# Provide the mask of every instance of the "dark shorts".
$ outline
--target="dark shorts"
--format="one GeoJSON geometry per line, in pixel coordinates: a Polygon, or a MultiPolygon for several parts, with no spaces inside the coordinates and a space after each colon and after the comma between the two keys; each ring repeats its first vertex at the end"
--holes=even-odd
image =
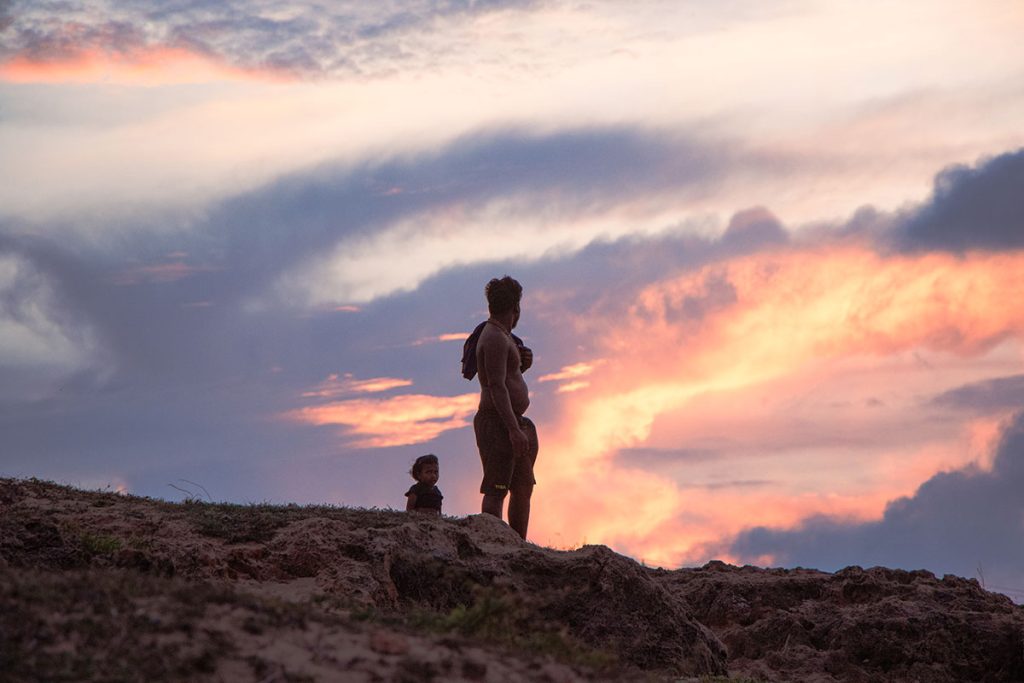
{"type": "Polygon", "coordinates": [[[536,483],[533,471],[539,448],[536,427],[529,418],[519,417],[520,426],[527,435],[529,442],[527,458],[518,460],[513,456],[511,443],[506,429],[498,413],[492,410],[479,410],[474,418],[474,430],[483,468],[483,478],[480,490],[481,494],[503,496],[510,490],[530,490],[536,483]]]}

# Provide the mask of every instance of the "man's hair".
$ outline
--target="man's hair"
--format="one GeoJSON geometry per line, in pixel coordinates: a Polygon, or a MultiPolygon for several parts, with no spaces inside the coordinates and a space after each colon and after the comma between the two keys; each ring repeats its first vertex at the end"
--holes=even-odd
{"type": "Polygon", "coordinates": [[[511,311],[521,300],[523,289],[519,282],[506,274],[504,277],[491,279],[485,287],[485,293],[488,303],[489,312],[493,315],[500,315],[511,311]]]}
{"type": "Polygon", "coordinates": [[[418,481],[419,480],[419,476],[424,466],[431,464],[440,465],[437,456],[433,454],[427,454],[418,457],[415,461],[410,471],[411,476],[418,481]]]}

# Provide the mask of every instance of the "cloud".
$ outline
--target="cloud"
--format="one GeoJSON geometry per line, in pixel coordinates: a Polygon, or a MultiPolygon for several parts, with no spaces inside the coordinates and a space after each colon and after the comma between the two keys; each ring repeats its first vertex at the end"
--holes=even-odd
{"type": "Polygon", "coordinates": [[[616,462],[628,467],[641,467],[647,469],[655,468],[667,462],[675,463],[713,460],[721,457],[722,453],[710,449],[686,448],[667,449],[663,448],[639,447],[626,447],[618,450],[614,456],[616,462]]]}
{"type": "MultiPolygon", "coordinates": [[[[632,554],[668,564],[703,553],[702,544],[743,529],[752,513],[787,525],[823,509],[862,520],[880,511],[884,501],[916,485],[947,464],[962,465],[965,457],[950,451],[962,440],[957,421],[940,428],[917,394],[963,373],[974,379],[980,370],[966,359],[997,358],[1005,341],[1024,338],[1024,312],[1003,302],[1024,291],[1024,257],[1015,253],[886,255],[865,242],[772,242],[760,249],[678,272],[634,290],[632,304],[625,312],[592,306],[571,319],[579,338],[590,340],[592,354],[610,361],[587,375],[588,390],[566,394],[545,443],[551,469],[560,500],[546,503],[552,519],[566,520],[569,510],[592,502],[568,483],[583,477],[605,492],[602,508],[610,517],[626,516],[634,490],[642,488],[652,511],[644,524],[627,526],[581,519],[559,523],[580,537],[618,544],[632,554]],[[682,456],[657,465],[648,457],[621,455],[652,447],[682,456]],[[721,488],[723,481],[775,481],[777,485],[721,488]],[[914,354],[928,356],[944,373],[921,367],[914,354]],[[713,519],[699,517],[701,505],[719,508],[713,519]],[[720,455],[706,462],[689,456],[710,451],[720,455]],[[902,453],[900,463],[889,463],[893,451],[902,453]],[[736,467],[758,476],[735,476],[736,467]]],[[[538,530],[550,533],[549,522],[539,522],[538,530]]]]}
{"type": "Polygon", "coordinates": [[[102,328],[74,304],[76,292],[81,293],[79,286],[88,278],[88,270],[37,240],[26,237],[11,237],[0,230],[0,401],[8,405],[40,400],[65,387],[74,385],[90,375],[101,377],[110,373],[110,359],[102,328]]]}
{"type": "Polygon", "coordinates": [[[425,344],[429,344],[449,342],[464,342],[470,333],[468,332],[459,332],[457,333],[445,333],[423,337],[415,340],[408,345],[413,346],[421,346],[425,344]]]}
{"type": "Polygon", "coordinates": [[[244,69],[301,76],[377,74],[416,62],[428,49],[437,59],[458,53],[458,44],[447,45],[434,39],[436,33],[446,34],[449,23],[464,23],[491,13],[526,9],[536,3],[519,0],[496,0],[485,2],[407,2],[395,7],[389,4],[333,3],[329,8],[312,3],[297,3],[285,8],[270,2],[247,2],[243,7],[213,2],[192,2],[187,9],[167,7],[161,2],[116,3],[100,2],[65,2],[59,13],[26,2],[0,16],[8,32],[0,59],[25,63],[68,63],[89,54],[127,61],[145,61],[150,52],[171,50],[192,54],[244,69]]]}
{"type": "Polygon", "coordinates": [[[771,245],[784,244],[790,239],[788,234],[776,216],[763,207],[755,207],[737,213],[732,217],[722,238],[722,242],[727,246],[733,248],[742,244],[747,250],[767,247],[771,245]]]}
{"type": "Polygon", "coordinates": [[[115,284],[125,286],[145,283],[164,283],[177,281],[200,273],[214,271],[215,267],[199,265],[191,265],[176,257],[175,259],[162,263],[135,266],[110,275],[110,281],[115,284]]]}
{"type": "Polygon", "coordinates": [[[1024,375],[1005,376],[972,383],[946,391],[930,400],[933,405],[986,414],[1024,406],[1024,375]]]}
{"type": "Polygon", "coordinates": [[[854,524],[824,516],[808,518],[794,529],[751,528],[738,536],[731,547],[742,558],[770,555],[774,563],[790,566],[812,566],[832,571],[847,565],[879,565],[909,569],[926,568],[936,572],[972,576],[981,570],[997,590],[1009,589],[1024,599],[1024,546],[1016,541],[1024,531],[1024,501],[1019,494],[1024,486],[1024,413],[1019,413],[1006,423],[989,471],[974,465],[936,474],[921,485],[912,495],[889,502],[881,520],[854,524]]]}
{"type": "Polygon", "coordinates": [[[561,370],[538,377],[537,382],[549,382],[556,381],[561,382],[556,389],[556,393],[567,393],[581,390],[589,387],[590,383],[582,378],[587,376],[598,366],[604,363],[606,359],[598,359],[594,361],[577,363],[565,366],[561,370]]]}
{"type": "Polygon", "coordinates": [[[900,237],[904,246],[914,249],[943,249],[960,252],[971,249],[1024,249],[1024,182],[1024,149],[985,159],[974,167],[959,165],[948,167],[936,176],[932,196],[924,206],[914,211],[903,226],[900,237]]]}
{"type": "Polygon", "coordinates": [[[336,374],[331,374],[328,378],[311,389],[304,392],[300,395],[304,398],[335,398],[343,395],[357,393],[376,393],[413,385],[412,380],[395,378],[381,377],[359,380],[355,379],[351,373],[346,373],[341,377],[336,374]]]}
{"type": "Polygon", "coordinates": [[[48,368],[69,372],[87,365],[94,350],[95,340],[87,329],[82,328],[63,318],[53,282],[31,262],[19,255],[0,251],[0,367],[27,366],[37,368],[48,368]]]}
{"type": "Polygon", "coordinates": [[[80,49],[63,59],[52,57],[41,61],[33,55],[19,55],[0,63],[0,81],[18,84],[92,84],[96,83],[143,86],[147,87],[191,85],[217,82],[253,80],[261,78],[260,74],[231,67],[204,55],[192,53],[183,49],[162,48],[139,48],[127,54],[118,52],[112,54],[98,49],[80,49]]]}
{"type": "Polygon", "coordinates": [[[469,418],[477,409],[479,397],[476,393],[447,397],[442,397],[417,394],[402,395],[384,399],[356,399],[297,409],[282,415],[288,420],[317,426],[342,425],[341,434],[349,439],[347,445],[352,448],[380,448],[421,443],[432,440],[444,432],[469,426],[469,418]]]}
{"type": "Polygon", "coordinates": [[[604,359],[599,359],[596,361],[582,362],[562,367],[559,371],[540,376],[537,380],[539,382],[560,381],[568,379],[576,379],[590,374],[598,366],[607,361],[604,359]]]}
{"type": "MultiPolygon", "coordinates": [[[[467,136],[436,153],[409,160],[397,160],[364,168],[346,177],[332,173],[299,187],[296,178],[276,185],[251,201],[232,203],[245,214],[259,206],[254,222],[269,228],[263,243],[269,247],[284,225],[293,232],[297,222],[284,216],[301,203],[301,211],[318,221],[304,238],[319,245],[281,277],[279,288],[285,297],[310,304],[361,303],[410,289],[443,270],[487,261],[533,261],[581,249],[597,238],[670,230],[673,224],[662,212],[662,199],[698,195],[718,182],[734,160],[728,144],[616,127],[561,131],[542,135],[513,130],[467,136]],[[340,226],[322,222],[324,214],[342,216],[340,226]]],[[[302,241],[289,247],[296,251],[304,246],[302,241]]],[[[246,221],[246,235],[253,225],[246,221]]]]}

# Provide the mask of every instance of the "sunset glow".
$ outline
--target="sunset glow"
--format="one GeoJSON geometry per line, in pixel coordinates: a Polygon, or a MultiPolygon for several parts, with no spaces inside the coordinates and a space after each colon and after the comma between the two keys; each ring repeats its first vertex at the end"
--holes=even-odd
{"type": "MultiPolygon", "coordinates": [[[[838,245],[785,249],[720,263],[652,285],[640,291],[627,319],[608,323],[598,342],[611,362],[588,374],[589,388],[566,397],[555,443],[548,442],[549,464],[540,469],[564,495],[552,502],[541,526],[548,537],[566,537],[565,519],[575,519],[571,537],[621,545],[631,552],[668,565],[701,557],[704,545],[738,532],[754,518],[768,526],[788,526],[817,513],[862,520],[879,517],[889,499],[908,494],[937,471],[984,462],[991,454],[999,420],[969,421],[948,441],[918,445],[898,436],[852,466],[869,485],[841,476],[847,465],[834,462],[817,473],[800,464],[801,477],[786,470],[802,456],[769,459],[768,449],[760,455],[759,478],[770,472],[773,480],[731,488],[695,489],[679,476],[661,476],[620,464],[615,456],[620,450],[651,445],[656,420],[676,448],[703,446],[700,427],[689,423],[712,419],[729,431],[729,418],[700,407],[709,398],[732,416],[756,414],[764,385],[775,386],[777,403],[826,383],[835,401],[847,397],[845,372],[829,378],[821,366],[840,359],[886,359],[917,350],[938,359],[985,358],[1000,342],[1024,336],[1024,308],[1005,304],[1024,292],[1024,256],[995,254],[884,256],[862,246],[838,245]],[[602,513],[576,519],[569,511],[590,505],[570,484],[584,479],[602,492],[602,513]],[[630,512],[641,497],[645,501],[640,530],[630,512]],[[713,517],[699,514],[710,505],[719,510],[713,517]],[[686,318],[688,307],[704,314],[686,318]]],[[[866,397],[889,395],[906,379],[885,373],[856,391],[866,397]]],[[[760,425],[741,419],[742,431],[722,433],[743,440],[757,456],[760,425]]],[[[938,393],[950,382],[963,384],[972,378],[931,372],[930,384],[916,389],[938,393]]],[[[877,429],[878,418],[868,414],[859,418],[864,429],[877,429]]],[[[683,464],[678,471],[700,473],[701,464],[683,464]]],[[[974,379],[985,378],[990,371],[983,363],[974,379]]],[[[851,420],[849,409],[838,419],[851,420]]]]}
{"type": "Polygon", "coordinates": [[[428,442],[446,431],[466,427],[480,399],[475,393],[451,397],[439,397],[416,394],[408,394],[385,399],[355,399],[298,409],[287,414],[286,418],[316,426],[339,425],[346,445],[352,448],[380,448],[428,442]]]}
{"type": "Polygon", "coordinates": [[[507,272],[525,287],[517,333],[535,355],[525,375],[540,443],[529,540],[558,547],[600,542],[652,565],[700,564],[711,559],[837,569],[849,562],[968,574],[982,561],[994,582],[1024,590],[1024,554],[1004,542],[1023,532],[1024,506],[1006,490],[1024,487],[1016,430],[1024,408],[1024,53],[1024,12],[1017,0],[868,2],[556,2],[251,3],[67,2],[56,5],[15,0],[0,9],[0,474],[90,483],[107,477],[117,490],[172,498],[167,481],[194,480],[224,501],[281,500],[404,509],[410,461],[429,450],[440,459],[446,515],[478,513],[480,461],[472,425],[481,387],[463,377],[463,341],[488,314],[483,285],[507,272]],[[956,500],[973,534],[933,547],[948,499],[956,500]]]}
{"type": "Polygon", "coordinates": [[[113,54],[98,50],[84,50],[68,58],[51,58],[38,60],[25,56],[18,56],[0,65],[0,81],[21,84],[103,84],[148,87],[210,83],[237,80],[273,80],[280,77],[270,73],[259,73],[228,66],[215,60],[182,49],[159,47],[132,51],[126,54],[113,54]]]}

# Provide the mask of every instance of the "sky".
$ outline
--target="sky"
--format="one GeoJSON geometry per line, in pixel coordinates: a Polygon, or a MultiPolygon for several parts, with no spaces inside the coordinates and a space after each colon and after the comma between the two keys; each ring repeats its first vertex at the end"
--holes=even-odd
{"type": "Polygon", "coordinates": [[[429,451],[438,454],[447,515],[478,512],[480,467],[471,427],[479,389],[460,375],[462,340],[487,315],[483,285],[509,273],[525,286],[518,333],[535,352],[529,412],[541,436],[530,540],[559,549],[600,542],[653,566],[689,566],[711,561],[825,569],[878,565],[959,574],[1024,600],[1024,171],[1024,9],[1017,0],[747,1],[410,0],[405,2],[0,1],[0,475],[41,478],[162,498],[403,508],[412,459],[429,451]]]}

